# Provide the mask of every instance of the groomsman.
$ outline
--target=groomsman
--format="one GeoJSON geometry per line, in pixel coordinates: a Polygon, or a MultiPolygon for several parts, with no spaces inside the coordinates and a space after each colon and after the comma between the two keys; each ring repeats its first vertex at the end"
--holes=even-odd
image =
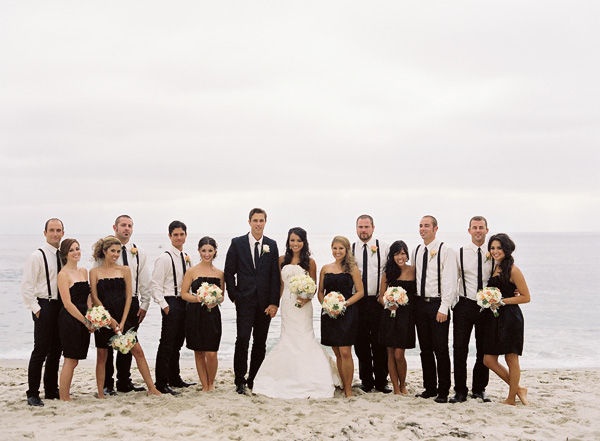
{"type": "Polygon", "coordinates": [[[185,339],[185,319],[186,303],[181,296],[181,287],[184,274],[191,265],[190,257],[182,250],[187,236],[187,227],[183,222],[175,220],[169,224],[168,228],[171,247],[156,259],[151,282],[153,297],[160,304],[162,319],[161,335],[156,357],[155,373],[156,377],[156,387],[162,393],[178,394],[172,387],[188,387],[195,384],[183,381],[180,375],[180,351],[185,339]]]}
{"type": "Polygon", "coordinates": [[[448,343],[450,316],[450,309],[454,302],[457,286],[457,273],[455,252],[445,244],[436,239],[436,235],[438,228],[437,220],[433,216],[427,215],[420,220],[419,231],[423,243],[417,246],[413,257],[413,261],[416,267],[417,295],[415,302],[415,321],[420,350],[423,378],[424,391],[416,396],[424,398],[436,397],[435,402],[444,403],[448,401],[451,379],[451,370],[448,343]]]}
{"type": "MultiPolygon", "coordinates": [[[[138,248],[135,243],[129,244],[133,231],[133,220],[129,215],[123,214],[116,218],[113,226],[114,234],[122,244],[122,252],[116,264],[129,267],[132,275],[132,285],[133,297],[129,312],[130,322],[137,321],[138,325],[142,323],[149,307],[151,298],[150,275],[146,265],[146,254],[138,248]]],[[[117,378],[116,387],[119,392],[144,391],[144,387],[134,385],[131,379],[131,369],[132,357],[131,353],[123,354],[117,351],[116,362],[117,378]]],[[[115,395],[113,373],[114,373],[112,348],[108,348],[108,354],[106,364],[106,372],[104,388],[104,394],[115,395]]]]}
{"type": "Polygon", "coordinates": [[[362,277],[364,289],[364,297],[357,302],[359,313],[359,328],[358,337],[354,349],[359,362],[359,376],[362,382],[361,389],[366,392],[370,392],[374,388],[378,391],[389,394],[392,390],[388,387],[387,348],[378,342],[379,330],[383,307],[377,300],[380,287],[382,268],[386,261],[388,246],[373,238],[374,226],[373,218],[369,215],[363,214],[356,219],[356,232],[360,242],[352,244],[352,250],[362,277]]]}
{"type": "Polygon", "coordinates": [[[467,360],[469,344],[472,330],[475,329],[476,354],[476,361],[473,369],[472,386],[472,397],[482,399],[485,403],[490,401],[485,395],[485,389],[489,380],[489,370],[483,363],[483,348],[484,330],[479,307],[476,301],[476,292],[486,286],[492,272],[492,260],[485,246],[486,236],[488,232],[487,220],[482,216],[475,216],[470,219],[468,231],[471,237],[471,242],[459,249],[457,264],[459,281],[458,285],[459,293],[458,303],[454,306],[453,339],[454,382],[455,396],[450,399],[450,403],[464,402],[467,398],[467,360]]]}
{"type": "Polygon", "coordinates": [[[31,311],[34,324],[34,347],[28,364],[28,389],[26,393],[28,405],[33,406],[45,406],[40,398],[39,393],[43,367],[45,366],[43,379],[46,399],[59,399],[58,380],[58,372],[61,353],[61,348],[58,329],[58,315],[62,304],[58,290],[57,281],[57,275],[61,268],[61,263],[59,255],[59,246],[64,234],[64,227],[62,221],[56,218],[52,218],[46,221],[43,233],[47,242],[30,255],[25,264],[21,289],[22,295],[26,308],[31,311]]]}
{"type": "Polygon", "coordinates": [[[228,250],[224,269],[225,279],[228,294],[236,308],[236,324],[237,332],[234,355],[234,369],[236,393],[246,394],[246,386],[252,390],[254,379],[265,357],[267,336],[271,318],[277,314],[280,297],[280,273],[278,263],[279,254],[276,242],[262,234],[268,217],[264,209],[254,208],[249,213],[250,232],[233,239],[228,250]],[[248,372],[248,357],[249,341],[251,334],[253,339],[250,361],[250,367],[248,372]]]}

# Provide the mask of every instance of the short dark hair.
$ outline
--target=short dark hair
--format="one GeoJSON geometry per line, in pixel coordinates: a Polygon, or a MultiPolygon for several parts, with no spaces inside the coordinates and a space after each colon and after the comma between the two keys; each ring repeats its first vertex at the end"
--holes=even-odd
{"type": "Polygon", "coordinates": [[[367,214],[363,214],[357,217],[356,222],[357,224],[359,220],[364,219],[369,219],[371,223],[372,226],[374,226],[374,222],[372,216],[371,216],[367,214]]]}
{"type": "Polygon", "coordinates": [[[181,228],[187,235],[187,229],[186,225],[182,222],[177,220],[170,222],[168,229],[169,233],[169,237],[171,235],[176,228],[181,228]]]}
{"type": "Polygon", "coordinates": [[[125,217],[126,218],[130,219],[132,222],[133,224],[133,220],[132,217],[126,214],[120,214],[115,220],[114,225],[117,226],[121,218],[125,217]]]}
{"type": "Polygon", "coordinates": [[[48,224],[52,221],[57,221],[61,223],[61,226],[64,232],[64,225],[62,221],[60,219],[56,218],[49,218],[45,223],[44,230],[46,233],[48,226],[48,224]]]}
{"type": "Polygon", "coordinates": [[[434,216],[430,215],[425,215],[421,217],[423,218],[427,217],[430,218],[432,221],[432,223],[434,227],[437,227],[438,225],[437,219],[434,216]]]}
{"type": "Polygon", "coordinates": [[[254,214],[264,214],[265,218],[266,221],[267,219],[267,214],[265,210],[260,208],[254,208],[250,210],[248,219],[251,220],[254,214]]]}
{"type": "Polygon", "coordinates": [[[470,219],[469,224],[469,228],[470,228],[472,221],[483,221],[485,224],[486,228],[488,227],[487,220],[484,216],[474,216],[470,219]]]}

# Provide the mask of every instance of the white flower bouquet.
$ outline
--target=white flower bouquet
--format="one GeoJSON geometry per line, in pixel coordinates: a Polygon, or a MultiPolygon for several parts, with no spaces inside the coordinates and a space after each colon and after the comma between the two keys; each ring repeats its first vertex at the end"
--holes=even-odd
{"type": "Polygon", "coordinates": [[[94,306],[88,309],[85,316],[86,321],[96,330],[105,327],[109,328],[112,320],[110,313],[102,306],[94,306]]]}
{"type": "Polygon", "coordinates": [[[124,334],[120,332],[110,338],[109,342],[112,348],[113,348],[126,355],[133,347],[137,342],[137,335],[136,331],[132,328],[124,334]]]}
{"type": "Polygon", "coordinates": [[[209,312],[213,309],[212,308],[222,303],[224,298],[221,288],[214,284],[210,284],[204,281],[197,290],[194,295],[197,296],[199,302],[208,308],[209,312]]]}
{"type": "Polygon", "coordinates": [[[331,291],[325,295],[322,303],[323,313],[321,314],[326,314],[332,318],[337,318],[345,312],[346,308],[346,300],[342,294],[335,291],[331,291]]]}
{"type": "Polygon", "coordinates": [[[502,293],[498,288],[494,287],[487,287],[478,291],[476,295],[477,303],[481,308],[481,310],[486,309],[491,309],[495,318],[499,316],[498,308],[504,304],[502,300],[502,293]]]}
{"type": "MultiPolygon", "coordinates": [[[[289,286],[291,293],[296,295],[298,299],[305,299],[309,300],[312,299],[316,290],[316,284],[314,280],[309,275],[305,273],[306,274],[296,275],[290,278],[289,286]]],[[[296,307],[300,307],[303,305],[297,302],[295,305],[296,307]]]]}
{"type": "MultiPolygon", "coordinates": [[[[404,306],[408,304],[409,300],[406,290],[399,286],[395,286],[393,287],[388,287],[384,294],[383,293],[384,307],[386,309],[390,309],[391,306],[404,306]]],[[[391,310],[390,317],[396,317],[396,310],[391,310]]]]}

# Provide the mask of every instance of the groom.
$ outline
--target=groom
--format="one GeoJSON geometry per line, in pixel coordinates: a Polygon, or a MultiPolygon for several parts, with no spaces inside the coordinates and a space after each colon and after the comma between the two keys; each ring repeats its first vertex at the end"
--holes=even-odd
{"type": "Polygon", "coordinates": [[[267,335],[271,319],[277,313],[280,295],[280,275],[278,265],[278,249],[275,241],[262,234],[267,220],[267,214],[263,209],[253,208],[249,214],[250,233],[233,239],[227,253],[224,271],[227,291],[236,308],[236,319],[237,333],[234,356],[234,368],[236,393],[245,394],[246,386],[252,390],[254,379],[265,356],[267,335]],[[248,348],[251,334],[253,341],[248,378],[245,377],[248,370],[248,348]]]}

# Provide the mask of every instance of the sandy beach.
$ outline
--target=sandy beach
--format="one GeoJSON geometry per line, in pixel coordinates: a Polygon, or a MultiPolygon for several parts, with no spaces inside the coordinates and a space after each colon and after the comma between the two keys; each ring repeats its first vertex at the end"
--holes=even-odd
{"type": "MultiPolygon", "coordinates": [[[[492,403],[470,399],[464,404],[438,404],[433,401],[413,397],[421,388],[421,374],[419,370],[408,370],[409,397],[374,393],[365,394],[355,387],[356,397],[345,399],[338,390],[335,398],[323,400],[279,400],[256,395],[240,397],[234,391],[232,370],[220,367],[217,378],[217,391],[203,394],[197,387],[184,388],[179,396],[147,397],[144,392],[121,394],[100,401],[94,397],[95,387],[93,360],[82,361],[76,370],[72,390],[73,402],[45,400],[45,407],[33,408],[26,405],[27,362],[23,360],[2,360],[0,369],[1,439],[12,440],[20,439],[47,440],[63,439],[114,440],[186,439],[235,440],[259,439],[264,440],[440,440],[470,439],[567,440],[600,440],[600,370],[531,370],[522,372],[522,384],[529,388],[530,406],[508,406],[497,403],[505,396],[507,387],[493,374],[487,390],[492,403]]],[[[183,367],[182,375],[185,380],[196,380],[195,369],[190,365],[183,367]]],[[[134,381],[141,383],[139,372],[133,368],[134,381]]]]}

